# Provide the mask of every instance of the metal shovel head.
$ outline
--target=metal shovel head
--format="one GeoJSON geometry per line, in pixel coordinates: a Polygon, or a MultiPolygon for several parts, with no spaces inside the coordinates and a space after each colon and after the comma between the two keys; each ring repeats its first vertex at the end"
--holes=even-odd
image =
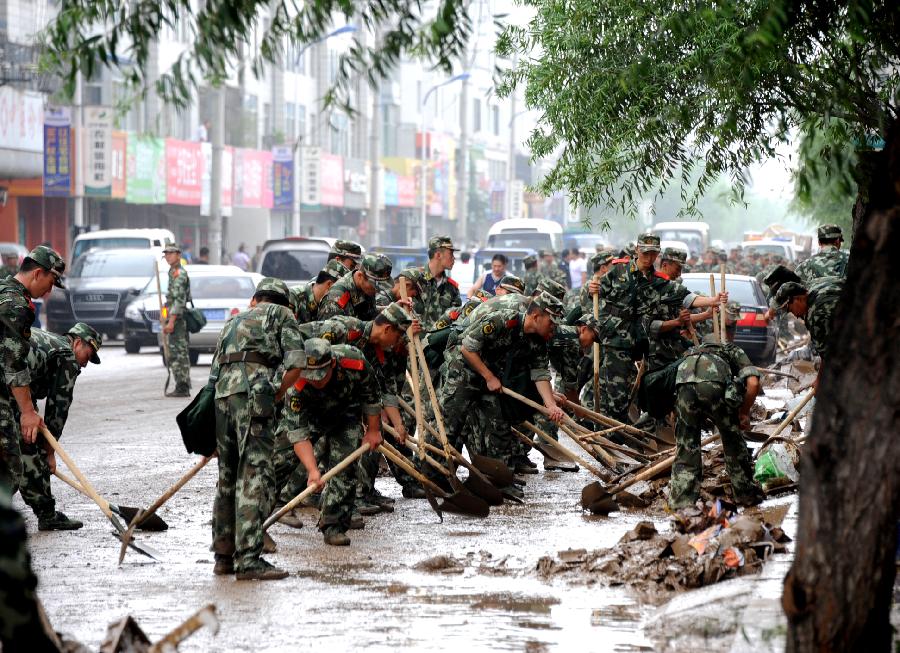
{"type": "Polygon", "coordinates": [[[489,516],[489,507],[486,502],[467,491],[455,492],[445,498],[441,507],[443,511],[461,515],[483,518],[489,516]]]}
{"type": "Polygon", "coordinates": [[[484,499],[489,506],[495,506],[503,504],[503,496],[498,488],[482,477],[476,474],[470,474],[466,481],[462,485],[473,494],[484,499]]]}
{"type": "Polygon", "coordinates": [[[601,514],[605,515],[612,511],[619,509],[612,497],[599,482],[593,482],[582,488],[581,499],[582,508],[596,514],[601,514]]]}
{"type": "Polygon", "coordinates": [[[443,522],[443,517],[441,505],[437,501],[433,493],[427,487],[423,487],[427,501],[433,510],[439,517],[440,522],[443,522]]]}
{"type": "MultiPolygon", "coordinates": [[[[140,530],[156,532],[167,530],[170,526],[160,517],[155,513],[141,521],[142,522],[135,527],[140,530]]],[[[130,524],[140,510],[138,508],[127,506],[115,506],[111,503],[109,508],[118,514],[130,524]]]]}
{"type": "Polygon", "coordinates": [[[500,491],[505,499],[518,504],[525,504],[524,495],[515,484],[501,489],[500,491]]]}
{"type": "MultiPolygon", "coordinates": [[[[163,561],[162,554],[146,544],[137,542],[134,537],[130,537],[127,542],[128,547],[156,561],[163,561]]],[[[116,540],[121,542],[124,534],[117,531],[112,531],[111,533],[116,539],[116,540]]]]}
{"type": "Polygon", "coordinates": [[[474,466],[485,475],[488,476],[495,485],[504,486],[512,483],[514,476],[513,471],[504,463],[497,459],[473,453],[471,453],[471,461],[474,466]]]}

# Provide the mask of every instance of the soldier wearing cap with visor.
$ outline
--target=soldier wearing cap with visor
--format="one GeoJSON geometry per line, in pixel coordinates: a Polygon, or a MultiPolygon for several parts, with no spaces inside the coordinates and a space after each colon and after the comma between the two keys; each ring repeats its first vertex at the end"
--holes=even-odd
{"type": "Polygon", "coordinates": [[[328,256],[328,261],[337,260],[347,272],[352,272],[356,270],[362,257],[362,249],[361,245],[355,242],[346,240],[336,240],[328,256]]]}
{"type": "Polygon", "coordinates": [[[0,280],[0,363],[3,373],[3,383],[0,392],[0,493],[10,498],[22,484],[23,466],[21,455],[21,443],[34,444],[44,422],[34,406],[30,388],[31,379],[27,359],[30,348],[31,327],[35,320],[34,300],[47,295],[53,287],[65,288],[62,278],[65,271],[65,262],[57,252],[46,246],[38,246],[30,252],[14,276],[0,280]]]}
{"type": "Polygon", "coordinates": [[[373,319],[377,312],[375,298],[379,289],[390,290],[391,284],[392,261],[383,254],[369,254],[363,257],[360,267],[338,281],[328,292],[319,307],[318,319],[323,320],[339,315],[344,315],[367,321],[373,319]]]}
{"type": "Polygon", "coordinates": [[[420,316],[423,328],[427,331],[431,330],[434,323],[450,308],[461,306],[462,302],[457,282],[451,278],[448,273],[453,267],[455,263],[455,253],[460,249],[455,247],[450,237],[443,235],[437,235],[430,238],[428,242],[428,263],[422,270],[424,275],[421,302],[423,308],[420,316]]]}
{"type": "Polygon", "coordinates": [[[316,279],[290,289],[291,297],[291,307],[299,324],[317,321],[319,307],[324,298],[336,282],[349,271],[336,259],[330,259],[318,274],[316,279]]]}
{"type": "Polygon", "coordinates": [[[817,253],[796,267],[796,272],[803,282],[807,284],[811,283],[817,279],[825,277],[834,277],[845,278],[849,261],[849,253],[841,249],[843,240],[841,228],[837,225],[829,224],[820,226],[817,230],[819,249],[817,253]]]}
{"type": "Polygon", "coordinates": [[[162,327],[163,336],[168,342],[168,365],[175,379],[175,389],[166,396],[175,397],[190,397],[190,378],[189,333],[183,316],[187,303],[191,301],[191,291],[189,277],[181,262],[181,248],[174,244],[169,244],[163,250],[163,255],[170,268],[168,272],[168,283],[166,293],[166,320],[162,327]]]}
{"type": "MultiPolygon", "coordinates": [[[[32,329],[30,342],[31,346],[27,360],[31,380],[30,385],[32,400],[35,404],[40,399],[45,399],[44,419],[48,429],[57,439],[61,439],[73,398],[75,383],[81,371],[89,362],[100,364],[98,352],[103,340],[96,330],[84,323],[76,323],[64,336],[38,329],[32,329]]],[[[57,509],[51,489],[50,475],[55,471],[56,463],[53,450],[48,448],[44,451],[39,450],[37,444],[22,444],[23,482],[19,489],[25,503],[31,507],[38,519],[38,529],[42,531],[57,530],[74,530],[82,527],[82,522],[70,519],[57,509]]]]}

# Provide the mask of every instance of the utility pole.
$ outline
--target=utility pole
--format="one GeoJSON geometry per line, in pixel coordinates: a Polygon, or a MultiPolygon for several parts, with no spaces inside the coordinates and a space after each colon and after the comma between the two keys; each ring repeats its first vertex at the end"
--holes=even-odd
{"type": "MultiPolygon", "coordinates": [[[[370,150],[369,154],[370,170],[370,195],[369,218],[370,244],[374,246],[382,245],[381,204],[381,112],[381,84],[379,79],[371,90],[372,94],[372,103],[370,125],[370,150]]],[[[374,29],[374,47],[376,51],[380,46],[380,28],[376,25],[374,29]]]]}
{"type": "MultiPolygon", "coordinates": [[[[510,98],[510,114],[509,133],[507,182],[506,197],[506,217],[511,218],[513,203],[512,195],[513,185],[515,178],[515,126],[517,105],[516,96],[516,89],[513,89],[510,98]]],[[[514,71],[517,64],[517,55],[514,54],[512,66],[514,71]]]]}
{"type": "Polygon", "coordinates": [[[83,133],[83,76],[80,70],[76,74],[75,100],[76,104],[74,115],[76,142],[75,152],[76,154],[75,161],[76,181],[73,218],[74,226],[79,228],[85,225],[84,214],[83,149],[87,143],[83,133]]]}
{"type": "Polygon", "coordinates": [[[212,159],[210,183],[210,211],[209,234],[210,264],[219,264],[221,260],[222,240],[222,186],[223,168],[222,163],[224,143],[225,100],[226,90],[223,82],[220,86],[216,87],[213,92],[213,113],[211,141],[212,145],[212,159]]]}
{"type": "MultiPolygon", "coordinates": [[[[460,145],[459,178],[457,182],[457,220],[459,232],[458,236],[461,246],[465,248],[468,238],[468,197],[469,191],[468,187],[469,179],[469,123],[468,119],[469,97],[469,78],[465,78],[462,82],[460,101],[460,145]]],[[[473,52],[472,58],[469,63],[470,70],[478,49],[473,52]]],[[[465,52],[463,58],[465,61],[465,52]]]]}

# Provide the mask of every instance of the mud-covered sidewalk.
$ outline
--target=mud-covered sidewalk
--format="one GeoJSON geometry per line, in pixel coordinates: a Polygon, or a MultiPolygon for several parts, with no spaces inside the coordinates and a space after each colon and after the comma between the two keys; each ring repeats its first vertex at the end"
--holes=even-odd
{"type": "MultiPolygon", "coordinates": [[[[396,512],[367,518],[365,531],[351,531],[352,545],[347,548],[326,547],[314,527],[315,515],[310,509],[301,531],[276,524],[271,531],[279,550],[268,558],[292,573],[288,580],[258,584],[213,576],[209,547],[211,509],[216,473],[213,462],[159,512],[171,526],[167,532],[138,534],[164,556],[159,564],[129,551],[121,568],[115,565],[120,546],[107,520],[94,505],[54,478],[53,485],[61,509],[86,523],[81,531],[38,533],[35,519],[18,497],[14,504],[26,514],[39,592],[54,628],[97,650],[109,623],[130,613],[154,641],[206,603],[216,604],[222,629],[215,637],[203,629],[182,645],[182,651],[285,651],[303,648],[389,650],[400,648],[438,650],[590,651],[679,650],[780,650],[785,626],[777,606],[779,584],[791,554],[777,554],[758,573],[677,595],[660,606],[643,605],[627,587],[540,576],[537,561],[570,548],[592,550],[610,547],[639,522],[651,519],[661,534],[671,528],[663,515],[629,511],[605,518],[589,516],[578,507],[581,488],[593,479],[585,473],[541,473],[528,477],[525,505],[504,504],[482,520],[447,514],[442,524],[424,501],[404,500],[392,479],[379,478],[378,489],[397,499],[396,512]]],[[[157,354],[126,355],[119,347],[105,347],[102,366],[90,366],[76,386],[76,400],[62,442],[100,493],[114,503],[146,507],[197,460],[184,451],[173,417],[187,402],[161,397],[165,373],[157,354]]],[[[767,501],[766,505],[790,505],[782,528],[793,537],[796,516],[794,496],[767,501]]],[[[195,390],[204,382],[208,368],[201,365],[192,372],[195,390]]]]}

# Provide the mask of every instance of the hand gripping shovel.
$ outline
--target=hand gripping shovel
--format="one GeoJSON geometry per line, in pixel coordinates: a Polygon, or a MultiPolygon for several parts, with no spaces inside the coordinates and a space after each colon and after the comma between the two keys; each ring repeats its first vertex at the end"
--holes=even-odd
{"type": "Polygon", "coordinates": [[[387,443],[383,442],[379,448],[384,455],[404,470],[435,495],[443,499],[443,503],[432,505],[440,516],[442,511],[463,515],[483,518],[489,516],[489,507],[486,502],[465,489],[449,494],[418,471],[408,459],[387,443]]]}
{"type": "MultiPolygon", "coordinates": [[[[101,501],[105,502],[111,511],[124,519],[131,521],[142,510],[135,507],[118,505],[106,502],[101,496],[101,501]]],[[[158,516],[154,515],[145,522],[141,522],[140,530],[153,531],[164,531],[168,529],[168,524],[158,516]]],[[[58,469],[53,472],[55,476],[86,497],[91,498],[87,491],[75,480],[65,474],[65,473],[58,469]]]]}
{"type": "MultiPolygon", "coordinates": [[[[288,502],[280,509],[266,520],[263,524],[264,531],[286,514],[297,506],[305,499],[314,493],[318,490],[318,486],[309,486],[288,502]]],[[[369,451],[369,444],[363,444],[331,469],[326,472],[320,479],[323,484],[357,461],[363,454],[369,451]]]]}
{"type": "Polygon", "coordinates": [[[155,519],[162,520],[154,513],[177,492],[205,466],[212,459],[212,455],[204,458],[195,465],[159,498],[145,511],[140,509],[131,519],[124,537],[122,546],[120,550],[119,563],[121,565],[127,549],[127,543],[131,538],[135,528],[142,528],[146,530],[151,530],[146,527],[146,524],[151,523],[155,519]]]}
{"type": "MultiPolygon", "coordinates": [[[[126,528],[122,521],[110,510],[108,502],[103,500],[67,453],[47,428],[41,427],[41,433],[47,442],[75,476],[87,495],[95,502],[114,527],[117,534],[117,539],[124,539],[126,528]]],[[[140,553],[155,560],[161,560],[160,555],[150,547],[144,544],[139,544],[132,538],[125,540],[128,545],[140,553]]]]}
{"type": "MultiPolygon", "coordinates": [[[[651,478],[668,469],[674,464],[676,456],[672,455],[651,466],[633,477],[610,488],[605,488],[599,483],[595,482],[583,487],[581,499],[582,508],[594,514],[607,515],[611,512],[618,509],[618,505],[615,500],[615,495],[636,483],[651,478]]],[[[713,435],[701,441],[700,446],[702,447],[718,439],[719,435],[713,435]]]]}

